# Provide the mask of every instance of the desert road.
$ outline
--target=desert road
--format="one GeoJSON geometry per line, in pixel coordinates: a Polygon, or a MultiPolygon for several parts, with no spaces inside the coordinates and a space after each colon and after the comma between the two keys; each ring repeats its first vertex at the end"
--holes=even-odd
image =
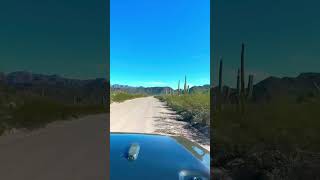
{"type": "MultiPolygon", "coordinates": [[[[91,180],[104,180],[108,178],[106,171],[107,169],[107,139],[109,132],[107,128],[108,118],[108,114],[103,114],[99,115],[93,115],[70,121],[58,121],[51,124],[44,128],[30,132],[17,132],[13,134],[0,136],[0,179],[7,180],[91,180]]],[[[198,143],[209,150],[209,138],[190,126],[187,122],[176,120],[177,115],[166,107],[164,103],[153,97],[146,97],[126,101],[122,103],[113,103],[110,107],[110,123],[112,132],[127,132],[154,133],[174,135],[180,135],[198,143]]]]}
{"type": "Polygon", "coordinates": [[[0,136],[0,179],[7,180],[94,180],[103,180],[107,179],[106,169],[107,159],[106,139],[108,134],[107,125],[107,114],[101,114],[84,117],[73,121],[64,121],[56,122],[43,129],[36,130],[30,133],[18,132],[14,134],[0,136]]]}
{"type": "Polygon", "coordinates": [[[164,103],[153,97],[146,97],[142,98],[138,98],[130,100],[120,103],[112,103],[110,107],[110,132],[124,132],[147,133],[153,133],[183,136],[202,145],[206,149],[210,150],[210,140],[208,136],[206,136],[190,126],[189,123],[182,121],[177,121],[177,116],[175,112],[170,110],[164,103]]]}

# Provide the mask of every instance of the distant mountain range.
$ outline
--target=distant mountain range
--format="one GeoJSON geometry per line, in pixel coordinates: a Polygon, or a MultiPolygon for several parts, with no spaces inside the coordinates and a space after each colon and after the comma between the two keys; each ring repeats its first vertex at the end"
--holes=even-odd
{"type": "Polygon", "coordinates": [[[254,86],[253,93],[253,97],[255,101],[268,101],[278,99],[287,99],[296,100],[300,98],[309,97],[315,96],[316,94],[320,94],[320,73],[302,73],[296,77],[285,77],[281,78],[275,77],[269,77],[261,81],[254,86]]]}
{"type": "Polygon", "coordinates": [[[121,91],[129,93],[140,94],[154,95],[165,94],[166,92],[169,93],[171,91],[175,91],[170,87],[138,87],[134,87],[126,85],[123,85],[115,84],[111,86],[111,90],[114,91],[121,91]]]}
{"type": "Polygon", "coordinates": [[[189,93],[205,93],[209,92],[210,88],[210,85],[205,85],[201,86],[195,86],[191,87],[189,91],[191,92],[189,93]]]}
{"type": "Polygon", "coordinates": [[[58,75],[50,75],[36,74],[24,71],[16,71],[18,72],[13,72],[8,74],[0,73],[0,81],[4,82],[9,85],[17,86],[22,85],[35,85],[44,84],[49,85],[76,86],[82,86],[87,84],[93,81],[106,81],[105,79],[101,78],[92,79],[88,80],[84,80],[65,78],[58,75]]]}
{"type": "MultiPolygon", "coordinates": [[[[22,92],[32,92],[32,94],[44,96],[54,97],[55,99],[67,101],[73,101],[73,98],[78,97],[82,99],[97,99],[103,95],[107,95],[108,84],[106,80],[101,78],[86,80],[84,80],[65,78],[58,75],[49,75],[37,74],[24,71],[19,71],[6,74],[0,72],[0,84],[13,88],[21,93],[22,92]]],[[[170,87],[135,87],[124,85],[115,84],[111,86],[111,90],[116,91],[124,91],[130,93],[135,93],[151,95],[155,95],[164,94],[172,91],[176,92],[178,90],[175,90],[170,87]]],[[[209,92],[209,85],[205,85],[203,86],[195,86],[190,88],[190,93],[201,92],[209,92]]]]}
{"type": "Polygon", "coordinates": [[[8,74],[0,73],[0,86],[10,88],[12,89],[6,93],[12,93],[12,90],[16,92],[20,95],[25,94],[23,95],[29,94],[35,96],[43,96],[70,103],[76,102],[81,103],[101,103],[104,97],[109,97],[107,92],[108,86],[106,79],[100,78],[93,79],[87,80],[82,80],[65,78],[57,75],[52,75],[34,74],[29,72],[23,71],[19,71],[17,72],[13,72],[8,74]]]}
{"type": "MultiPolygon", "coordinates": [[[[177,89],[174,89],[170,87],[141,87],[143,86],[138,87],[134,87],[126,85],[123,85],[115,84],[111,86],[111,90],[114,91],[122,91],[130,93],[135,93],[151,95],[158,95],[163,94],[171,92],[169,91],[177,92],[177,89]]],[[[190,93],[194,93],[198,92],[202,93],[205,92],[209,92],[210,86],[208,85],[204,85],[202,86],[194,86],[190,88],[190,93]]]]}
{"type": "MultiPolygon", "coordinates": [[[[285,101],[296,102],[305,99],[311,98],[320,95],[320,73],[314,73],[311,72],[307,73],[302,73],[296,77],[283,77],[281,78],[272,76],[265,79],[257,83],[253,87],[253,96],[252,100],[255,102],[267,102],[275,100],[281,101],[285,101]]],[[[230,88],[224,85],[224,89],[228,88],[231,89],[230,94],[230,98],[234,100],[234,96],[236,95],[236,88],[230,88]]],[[[218,90],[218,87],[215,87],[213,91],[216,94],[218,90]]]]}
{"type": "MultiPolygon", "coordinates": [[[[108,93],[109,85],[106,79],[100,78],[85,80],[72,79],[66,78],[56,75],[49,75],[35,74],[23,71],[19,71],[6,74],[0,72],[0,87],[10,87],[11,91],[15,91],[20,94],[22,93],[50,97],[63,101],[74,102],[75,97],[79,102],[88,103],[100,103],[103,97],[109,97],[108,93]]],[[[320,73],[314,73],[311,72],[307,73],[302,73],[296,77],[285,77],[281,78],[275,77],[269,77],[255,84],[253,88],[253,100],[257,102],[264,102],[272,100],[283,99],[299,100],[299,98],[312,97],[320,93],[320,73]]],[[[115,84],[111,86],[111,90],[116,91],[123,91],[131,93],[140,93],[150,95],[155,95],[164,94],[167,92],[172,91],[176,92],[177,90],[170,87],[135,87],[124,85],[115,84]]],[[[190,88],[190,93],[204,93],[209,91],[210,87],[209,85],[205,85],[201,86],[194,86],[190,88]]],[[[237,89],[231,88],[231,95],[235,93],[237,89]]],[[[213,93],[218,89],[215,86],[213,93]]],[[[1,91],[0,95],[4,93],[1,91]]]]}

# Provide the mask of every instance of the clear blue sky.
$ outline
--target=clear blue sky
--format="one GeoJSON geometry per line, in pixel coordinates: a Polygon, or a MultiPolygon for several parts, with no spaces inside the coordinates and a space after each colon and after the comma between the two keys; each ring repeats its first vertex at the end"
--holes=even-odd
{"type": "Polygon", "coordinates": [[[169,86],[176,88],[178,80],[184,81],[184,76],[187,75],[187,79],[190,85],[198,85],[209,84],[210,80],[210,41],[209,37],[210,31],[210,0],[204,0],[199,1],[189,0],[111,0],[110,5],[111,16],[110,23],[110,68],[111,84],[124,84],[134,86],[169,86]]]}

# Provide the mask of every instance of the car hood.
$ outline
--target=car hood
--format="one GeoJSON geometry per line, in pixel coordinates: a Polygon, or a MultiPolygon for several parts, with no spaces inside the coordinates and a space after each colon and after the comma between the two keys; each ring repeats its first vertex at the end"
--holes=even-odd
{"type": "Polygon", "coordinates": [[[209,152],[197,144],[190,141],[182,137],[176,136],[168,136],[151,134],[117,133],[110,133],[110,174],[111,180],[148,179],[159,180],[167,179],[165,180],[178,179],[188,179],[192,177],[200,177],[203,179],[209,179],[210,169],[210,157],[209,152]],[[128,154],[132,144],[137,144],[139,147],[139,152],[136,160],[128,160],[128,154]]]}

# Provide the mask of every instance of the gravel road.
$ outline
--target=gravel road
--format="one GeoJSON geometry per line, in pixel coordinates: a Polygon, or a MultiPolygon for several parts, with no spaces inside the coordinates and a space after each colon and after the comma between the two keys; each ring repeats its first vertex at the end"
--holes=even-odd
{"type": "MultiPolygon", "coordinates": [[[[25,132],[19,131],[12,134],[4,135],[0,137],[0,179],[11,180],[74,180],[104,180],[108,178],[107,173],[107,146],[106,142],[109,132],[107,128],[108,118],[108,114],[102,114],[98,115],[92,115],[69,121],[58,121],[49,125],[44,128],[30,132],[25,132]]],[[[126,101],[122,103],[113,103],[110,107],[110,118],[111,132],[128,132],[153,133],[183,136],[198,143],[210,151],[209,138],[188,123],[183,121],[178,121],[178,116],[175,112],[170,110],[164,103],[153,97],[146,97],[126,101]]]]}
{"type": "Polygon", "coordinates": [[[112,103],[110,107],[110,128],[111,132],[125,132],[148,133],[155,133],[173,135],[178,135],[183,136],[202,145],[206,149],[210,150],[210,138],[191,126],[189,122],[186,122],[177,120],[179,116],[173,111],[168,108],[164,103],[153,97],[145,97],[143,98],[138,98],[130,100],[120,103],[112,103]]]}

